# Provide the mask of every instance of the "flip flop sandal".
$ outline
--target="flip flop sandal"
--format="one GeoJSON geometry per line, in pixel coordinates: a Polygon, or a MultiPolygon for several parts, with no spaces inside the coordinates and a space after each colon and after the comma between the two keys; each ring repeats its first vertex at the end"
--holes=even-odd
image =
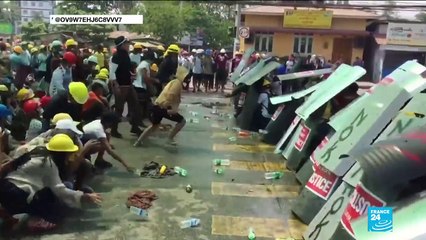
{"type": "Polygon", "coordinates": [[[49,231],[55,229],[59,225],[51,223],[43,219],[38,219],[36,220],[30,220],[28,223],[27,227],[30,233],[37,233],[49,231]]]}

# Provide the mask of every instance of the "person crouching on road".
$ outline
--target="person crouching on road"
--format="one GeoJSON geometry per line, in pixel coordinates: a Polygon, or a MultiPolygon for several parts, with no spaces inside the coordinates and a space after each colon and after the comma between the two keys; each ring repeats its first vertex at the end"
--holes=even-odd
{"type": "Polygon", "coordinates": [[[120,162],[129,172],[132,172],[133,170],[118,154],[114,152],[109,142],[109,138],[105,130],[110,129],[114,126],[119,123],[119,117],[112,112],[103,114],[101,118],[93,121],[83,126],[83,130],[84,134],[82,140],[83,144],[84,143],[91,140],[97,140],[100,144],[100,148],[93,150],[91,154],[97,153],[97,157],[94,164],[96,168],[109,168],[113,165],[103,159],[104,153],[106,152],[110,155],[116,160],[120,162]]]}
{"type": "Polygon", "coordinates": [[[100,204],[102,200],[101,196],[97,193],[86,193],[69,189],[61,182],[61,175],[64,174],[66,167],[66,162],[80,149],[75,145],[70,137],[64,134],[57,134],[50,140],[46,146],[48,153],[44,156],[35,156],[23,155],[21,161],[16,161],[12,160],[13,164],[19,162],[20,166],[8,172],[6,176],[0,181],[0,203],[4,209],[3,211],[10,215],[25,213],[29,214],[34,219],[28,223],[29,230],[34,231],[52,230],[63,220],[67,213],[64,211],[64,207],[77,208],[82,208],[82,203],[89,203],[100,204]]]}
{"type": "Polygon", "coordinates": [[[133,146],[137,146],[145,141],[150,134],[154,131],[158,129],[163,118],[168,119],[177,123],[174,128],[171,132],[168,139],[168,143],[172,145],[177,145],[174,139],[177,134],[185,125],[186,121],[183,116],[178,113],[179,105],[181,101],[182,83],[189,71],[184,67],[181,66],[177,68],[176,78],[168,83],[163,90],[158,98],[157,98],[151,111],[151,119],[152,125],[143,132],[133,146]]]}

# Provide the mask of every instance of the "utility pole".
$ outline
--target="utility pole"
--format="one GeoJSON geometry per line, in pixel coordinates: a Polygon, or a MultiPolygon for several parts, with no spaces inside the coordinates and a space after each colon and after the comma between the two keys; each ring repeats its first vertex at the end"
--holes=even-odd
{"type": "Polygon", "coordinates": [[[239,28],[241,25],[241,6],[240,4],[236,4],[235,24],[236,29],[235,34],[233,50],[234,56],[239,49],[238,50],[240,44],[239,37],[239,28]]]}

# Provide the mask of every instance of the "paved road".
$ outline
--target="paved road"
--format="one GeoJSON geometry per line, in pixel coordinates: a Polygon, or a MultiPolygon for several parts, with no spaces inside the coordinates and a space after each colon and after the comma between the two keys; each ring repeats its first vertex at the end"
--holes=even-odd
{"type": "MultiPolygon", "coordinates": [[[[123,140],[114,139],[113,143],[120,154],[136,167],[141,168],[145,162],[154,161],[170,166],[178,165],[188,170],[188,177],[173,176],[163,179],[151,179],[141,178],[125,172],[123,168],[112,160],[110,161],[116,166],[104,175],[98,176],[92,181],[92,186],[103,195],[104,201],[101,208],[88,210],[84,216],[69,220],[66,225],[53,234],[41,236],[42,240],[53,239],[69,240],[80,239],[100,240],[125,239],[157,240],[155,239],[181,240],[210,239],[208,240],[247,239],[247,228],[252,227],[255,231],[258,239],[288,238],[301,239],[301,234],[305,227],[292,217],[289,210],[292,201],[297,195],[300,188],[293,174],[285,170],[282,158],[272,153],[273,146],[262,145],[255,139],[239,139],[235,142],[230,142],[228,138],[237,134],[230,130],[226,131],[225,127],[233,127],[233,119],[210,115],[211,109],[195,104],[205,101],[229,104],[229,100],[218,96],[192,93],[185,95],[181,109],[186,118],[198,118],[200,123],[189,123],[178,137],[179,147],[168,147],[164,145],[166,133],[162,132],[152,137],[145,147],[135,148],[130,146],[136,138],[126,134],[123,140]],[[149,220],[144,221],[129,212],[125,205],[127,197],[131,192],[144,189],[153,190],[159,197],[149,211],[149,220]],[[211,161],[215,158],[228,158],[232,161],[230,166],[224,168],[224,175],[216,175],[211,161]],[[198,228],[180,230],[179,222],[190,217],[201,218],[201,224],[198,228]],[[263,173],[268,170],[284,170],[285,174],[282,180],[264,180],[263,173]],[[184,189],[187,184],[191,184],[194,189],[192,193],[186,193],[184,189]],[[191,116],[190,111],[198,112],[198,116],[191,116]],[[210,116],[209,121],[203,116],[210,116]]],[[[229,106],[219,107],[219,112],[232,114],[232,108],[229,106]]],[[[128,133],[128,123],[123,123],[120,127],[123,133],[128,133]]],[[[33,236],[24,239],[38,239],[33,236]]]]}

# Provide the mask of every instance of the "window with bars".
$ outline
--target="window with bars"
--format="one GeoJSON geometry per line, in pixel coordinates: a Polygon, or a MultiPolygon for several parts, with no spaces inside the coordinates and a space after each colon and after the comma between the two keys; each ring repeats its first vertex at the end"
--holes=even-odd
{"type": "Polygon", "coordinates": [[[256,33],[255,36],[254,41],[254,45],[255,51],[260,52],[272,52],[273,42],[273,33],[256,33]]]}
{"type": "Polygon", "coordinates": [[[293,52],[295,53],[306,54],[310,54],[312,53],[313,39],[313,34],[295,34],[294,39],[293,52]]]}

